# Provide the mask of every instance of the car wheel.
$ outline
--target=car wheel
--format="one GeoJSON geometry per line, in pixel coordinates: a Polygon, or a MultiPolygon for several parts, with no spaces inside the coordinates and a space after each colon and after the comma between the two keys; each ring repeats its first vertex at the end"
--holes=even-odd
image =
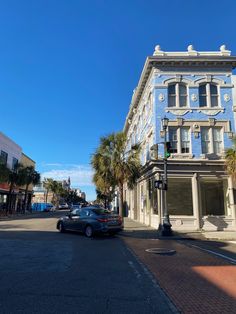
{"type": "Polygon", "coordinates": [[[86,237],[91,238],[93,235],[93,230],[92,226],[88,225],[87,225],[84,232],[86,236],[86,237]]]}
{"type": "Polygon", "coordinates": [[[66,231],[63,223],[61,222],[59,222],[58,227],[59,231],[62,233],[64,233],[66,231]]]}

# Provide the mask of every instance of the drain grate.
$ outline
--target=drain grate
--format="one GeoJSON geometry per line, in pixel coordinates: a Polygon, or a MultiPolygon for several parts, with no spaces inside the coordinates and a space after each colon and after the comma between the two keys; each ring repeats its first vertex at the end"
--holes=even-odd
{"type": "Polygon", "coordinates": [[[149,253],[164,255],[172,255],[176,253],[176,251],[172,249],[160,248],[152,248],[144,250],[149,253]]]}

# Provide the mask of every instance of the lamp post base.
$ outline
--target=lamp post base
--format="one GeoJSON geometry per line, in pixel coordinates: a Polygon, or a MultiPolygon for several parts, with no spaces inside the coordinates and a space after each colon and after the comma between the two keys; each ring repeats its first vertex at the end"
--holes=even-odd
{"type": "Polygon", "coordinates": [[[163,221],[162,224],[159,225],[158,232],[161,236],[172,236],[173,234],[171,227],[172,226],[169,219],[169,215],[167,215],[163,217],[163,221]]]}

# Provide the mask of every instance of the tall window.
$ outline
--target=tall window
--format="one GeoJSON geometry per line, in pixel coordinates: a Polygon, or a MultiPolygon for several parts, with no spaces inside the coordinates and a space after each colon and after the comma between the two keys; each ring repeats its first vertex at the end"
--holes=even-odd
{"type": "Polygon", "coordinates": [[[181,128],[181,153],[189,153],[190,151],[190,144],[189,133],[189,129],[187,128],[181,128]]]}
{"type": "Polygon", "coordinates": [[[217,86],[212,84],[207,83],[199,86],[199,106],[202,107],[217,107],[219,106],[218,95],[218,90],[217,86]]]}
{"type": "Polygon", "coordinates": [[[12,170],[15,171],[16,171],[18,163],[18,159],[17,159],[13,157],[12,164],[12,170]]]}
{"type": "Polygon", "coordinates": [[[168,107],[186,107],[187,105],[187,89],[186,85],[178,83],[176,83],[168,86],[168,107]]]}
{"type": "Polygon", "coordinates": [[[169,127],[169,134],[170,148],[170,152],[173,153],[180,153],[178,154],[190,153],[190,129],[186,127],[179,128],[175,127],[169,127]]]}
{"type": "Polygon", "coordinates": [[[202,127],[201,129],[201,133],[202,153],[204,154],[208,154],[213,153],[218,155],[222,153],[223,146],[222,133],[222,128],[212,127],[213,128],[202,127]]]}
{"type": "Polygon", "coordinates": [[[170,148],[170,152],[173,153],[177,153],[178,140],[177,137],[177,128],[171,128],[170,126],[169,130],[169,134],[170,148]]]}
{"type": "Polygon", "coordinates": [[[2,151],[1,150],[0,159],[0,164],[7,165],[8,154],[6,152],[2,151]]]}
{"type": "Polygon", "coordinates": [[[202,153],[205,154],[210,152],[210,144],[209,129],[207,128],[202,128],[201,132],[202,146],[202,153]]]}
{"type": "Polygon", "coordinates": [[[213,143],[214,153],[219,154],[221,154],[222,150],[222,133],[220,128],[214,128],[213,131],[213,143]]]}

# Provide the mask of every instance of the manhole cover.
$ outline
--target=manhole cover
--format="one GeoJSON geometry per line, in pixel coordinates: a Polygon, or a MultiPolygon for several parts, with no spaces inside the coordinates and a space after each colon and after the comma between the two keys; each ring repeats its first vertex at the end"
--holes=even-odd
{"type": "Polygon", "coordinates": [[[147,249],[144,251],[155,254],[168,255],[172,255],[176,253],[176,251],[171,249],[161,248],[149,248],[151,249],[147,249]]]}

